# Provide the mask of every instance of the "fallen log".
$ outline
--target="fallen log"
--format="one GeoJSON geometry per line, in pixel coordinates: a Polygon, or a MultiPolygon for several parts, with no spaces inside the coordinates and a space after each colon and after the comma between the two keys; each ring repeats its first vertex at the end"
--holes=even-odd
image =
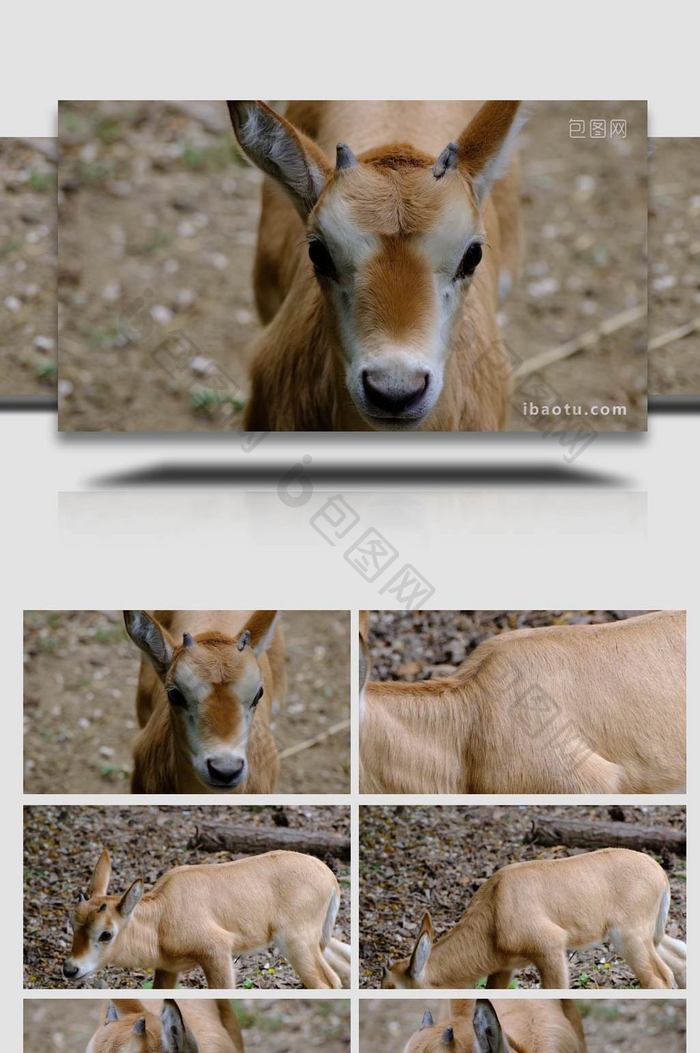
{"type": "Polygon", "coordinates": [[[255,854],[278,849],[282,849],[302,852],[322,858],[329,855],[344,861],[350,861],[351,839],[341,834],[277,827],[272,828],[235,824],[207,824],[198,825],[188,847],[214,852],[227,851],[236,854],[255,854]]]}
{"type": "Polygon", "coordinates": [[[673,828],[649,827],[634,823],[616,822],[597,822],[579,819],[563,819],[538,817],[533,820],[531,829],[525,836],[525,843],[532,843],[550,847],[562,845],[569,847],[599,848],[606,847],[626,847],[638,850],[648,850],[659,853],[667,851],[686,856],[686,832],[673,828]]]}

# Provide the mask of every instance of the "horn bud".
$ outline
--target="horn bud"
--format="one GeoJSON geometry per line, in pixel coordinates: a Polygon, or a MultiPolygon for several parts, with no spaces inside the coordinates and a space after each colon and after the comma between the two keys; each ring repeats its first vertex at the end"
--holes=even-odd
{"type": "Polygon", "coordinates": [[[432,1014],[429,1010],[425,1010],[422,1018],[421,1025],[421,1030],[429,1027],[433,1026],[434,1021],[433,1020],[432,1014]]]}
{"type": "Polygon", "coordinates": [[[183,646],[186,648],[192,647],[194,643],[193,638],[189,633],[185,632],[183,635],[183,646]]]}
{"type": "Polygon", "coordinates": [[[118,1020],[118,1015],[117,1010],[114,1003],[110,1002],[108,1008],[105,1023],[106,1024],[113,1022],[118,1020]]]}
{"type": "Polygon", "coordinates": [[[433,174],[436,179],[441,179],[446,173],[457,165],[458,159],[458,145],[451,141],[445,148],[439,156],[433,167],[433,174]]]}
{"type": "Polygon", "coordinates": [[[441,1038],[441,1042],[448,1045],[452,1044],[454,1041],[454,1032],[452,1027],[447,1027],[443,1032],[441,1038]]]}
{"type": "Polygon", "coordinates": [[[338,143],[336,149],[336,171],[346,170],[356,167],[358,163],[357,159],[350,148],[345,143],[338,143]]]}
{"type": "Polygon", "coordinates": [[[237,648],[239,651],[243,651],[249,643],[251,638],[250,630],[244,630],[239,639],[237,644],[237,648]]]}
{"type": "Polygon", "coordinates": [[[137,1020],[132,1029],[133,1033],[139,1035],[145,1034],[146,1030],[146,1025],[145,1016],[137,1020]]]}

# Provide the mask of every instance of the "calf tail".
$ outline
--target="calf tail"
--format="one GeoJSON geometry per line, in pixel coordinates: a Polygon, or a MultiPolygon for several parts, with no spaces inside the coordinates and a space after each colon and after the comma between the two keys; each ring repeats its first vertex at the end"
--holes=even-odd
{"type": "Polygon", "coordinates": [[[334,888],[331,894],[321,932],[320,945],[322,951],[326,949],[330,942],[334,929],[339,906],[339,895],[337,889],[334,888]]]}
{"type": "Polygon", "coordinates": [[[657,915],[654,936],[654,943],[657,947],[664,938],[668,918],[670,903],[670,887],[667,880],[662,894],[657,915]]]}

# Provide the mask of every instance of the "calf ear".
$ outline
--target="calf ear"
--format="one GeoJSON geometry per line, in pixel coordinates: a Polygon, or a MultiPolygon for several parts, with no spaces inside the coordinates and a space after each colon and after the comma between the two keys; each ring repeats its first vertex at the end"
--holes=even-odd
{"type": "Polygon", "coordinates": [[[161,1014],[161,1038],[163,1053],[186,1053],[196,1053],[197,1046],[190,1035],[190,1044],[186,1047],[187,1035],[187,1030],[180,1010],[176,1002],[171,999],[165,999],[161,1014]]]}
{"type": "Polygon", "coordinates": [[[136,879],[122,897],[117,907],[119,914],[124,918],[128,919],[142,897],[144,890],[144,885],[142,879],[136,879]]]}
{"type": "Polygon", "coordinates": [[[105,847],[101,854],[93,872],[89,888],[89,897],[106,895],[108,888],[111,875],[111,861],[109,852],[105,847]]]}
{"type": "Polygon", "coordinates": [[[489,1000],[479,999],[476,1003],[473,1020],[473,1028],[476,1040],[475,1053],[508,1053],[510,1048],[502,1031],[501,1026],[493,1006],[489,1000]]]}
{"type": "Polygon", "coordinates": [[[526,119],[520,112],[520,103],[516,101],[489,101],[483,105],[461,135],[457,145],[458,165],[471,181],[479,202],[486,197],[495,181],[505,175],[514,152],[518,134],[526,119]]]}
{"type": "Polygon", "coordinates": [[[263,102],[247,101],[228,101],[228,107],[235,134],[241,147],[250,160],[265,173],[273,178],[287,191],[300,215],[305,219],[314,207],[332,169],[320,148],[299,130],[263,102]]]}
{"type": "Polygon", "coordinates": [[[175,646],[174,641],[168,632],[158,621],[145,611],[123,611],[126,631],[132,640],[147,656],[160,676],[164,676],[170,666],[175,646]]]}
{"type": "Polygon", "coordinates": [[[243,631],[237,639],[238,650],[243,650],[250,645],[257,657],[265,652],[270,646],[274,638],[275,632],[280,615],[279,611],[255,611],[249,619],[243,631]]]}
{"type": "Polygon", "coordinates": [[[425,912],[411,956],[409,966],[409,974],[413,980],[419,981],[425,970],[432,948],[434,937],[434,930],[430,914],[425,912]]]}

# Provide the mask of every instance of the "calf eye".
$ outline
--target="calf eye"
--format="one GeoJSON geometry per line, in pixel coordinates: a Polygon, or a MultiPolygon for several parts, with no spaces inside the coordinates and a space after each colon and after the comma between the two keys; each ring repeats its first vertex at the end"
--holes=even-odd
{"type": "Polygon", "coordinates": [[[261,686],[259,689],[252,702],[252,706],[255,707],[263,696],[264,692],[264,688],[261,686]]]}
{"type": "Polygon", "coordinates": [[[478,242],[473,242],[466,250],[461,260],[455,276],[455,281],[462,280],[472,275],[481,261],[483,253],[481,244],[478,242]]]}
{"type": "Polygon", "coordinates": [[[180,707],[185,707],[187,703],[185,697],[179,689],[175,688],[170,688],[167,693],[168,699],[173,706],[180,707]]]}
{"type": "Polygon", "coordinates": [[[112,938],[113,934],[108,931],[103,931],[99,937],[99,942],[109,942],[112,938]]]}
{"type": "Polygon", "coordinates": [[[331,256],[325,244],[319,238],[312,238],[308,244],[309,257],[318,276],[334,279],[338,276],[331,256]]]}

